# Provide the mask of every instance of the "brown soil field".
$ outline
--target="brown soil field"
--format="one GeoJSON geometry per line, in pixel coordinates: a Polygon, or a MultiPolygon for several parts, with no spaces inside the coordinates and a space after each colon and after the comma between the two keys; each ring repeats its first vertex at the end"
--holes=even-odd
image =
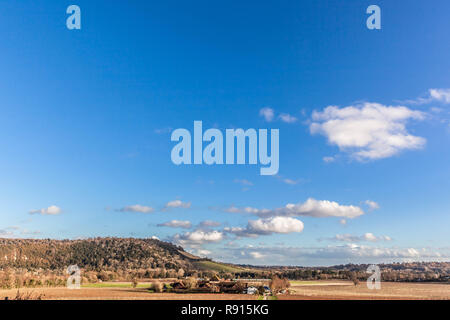
{"type": "MultiPolygon", "coordinates": [[[[380,290],[368,290],[365,283],[355,286],[349,281],[319,281],[309,282],[293,281],[290,289],[291,295],[278,295],[278,300],[358,300],[379,299],[383,300],[414,299],[450,299],[450,284],[426,283],[396,283],[382,282],[380,290]]],[[[46,288],[20,289],[20,294],[29,295],[33,298],[40,296],[45,300],[251,300],[259,299],[257,295],[235,294],[206,294],[150,293],[146,288],[140,287],[136,288],[126,287],[92,287],[77,289],[62,288],[46,288]]],[[[0,290],[0,299],[15,299],[18,289],[0,290]]]]}
{"type": "Polygon", "coordinates": [[[422,300],[427,299],[450,300],[450,284],[434,283],[410,283],[388,282],[382,282],[380,290],[372,290],[368,289],[365,282],[362,282],[355,287],[352,282],[346,281],[317,281],[314,283],[305,282],[303,285],[301,281],[294,281],[291,286],[291,295],[279,295],[277,299],[284,300],[316,300],[330,299],[361,300],[406,300],[415,299],[422,300]]]}
{"type": "MultiPolygon", "coordinates": [[[[44,300],[240,300],[257,299],[257,296],[253,296],[241,294],[188,294],[166,293],[151,293],[144,288],[91,288],[69,289],[63,287],[59,288],[46,288],[20,289],[20,293],[26,295],[31,295],[34,299],[39,296],[44,300]]],[[[17,289],[9,289],[7,290],[0,290],[0,299],[3,300],[7,297],[13,300],[17,294],[17,289]]]]}

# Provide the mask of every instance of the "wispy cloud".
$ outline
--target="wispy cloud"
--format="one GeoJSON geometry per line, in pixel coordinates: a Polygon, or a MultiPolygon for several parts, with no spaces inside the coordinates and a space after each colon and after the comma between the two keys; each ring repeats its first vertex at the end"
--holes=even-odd
{"type": "Polygon", "coordinates": [[[200,228],[210,228],[217,227],[221,225],[221,223],[216,221],[210,220],[206,220],[199,223],[199,225],[200,228]]]}
{"type": "Polygon", "coordinates": [[[12,226],[2,229],[0,229],[0,238],[23,238],[23,236],[27,236],[27,237],[31,236],[35,236],[41,234],[41,231],[37,230],[33,230],[23,229],[17,226],[12,226]]]}
{"type": "Polygon", "coordinates": [[[30,214],[34,214],[49,215],[57,215],[61,213],[62,212],[61,208],[55,205],[51,205],[50,207],[44,208],[29,211],[30,214]]]}
{"type": "Polygon", "coordinates": [[[34,235],[38,235],[42,233],[42,232],[38,230],[34,230],[23,229],[20,233],[24,235],[29,235],[33,236],[34,235]]]}
{"type": "Polygon", "coordinates": [[[287,178],[282,179],[283,182],[290,185],[295,185],[299,183],[299,181],[298,180],[294,180],[287,178]]]}
{"type": "Polygon", "coordinates": [[[11,238],[15,236],[14,232],[10,230],[6,229],[0,229],[0,238],[11,238]]]}
{"type": "Polygon", "coordinates": [[[253,186],[253,183],[251,181],[244,179],[236,179],[235,178],[234,183],[240,184],[244,186],[253,186]]]}
{"type": "Polygon", "coordinates": [[[158,128],[153,131],[157,134],[167,134],[173,131],[173,128],[171,127],[166,127],[164,128],[158,128]]]}
{"type": "Polygon", "coordinates": [[[154,212],[154,208],[151,207],[138,204],[133,205],[127,206],[126,206],[116,211],[125,212],[129,212],[146,213],[150,213],[154,212]]]}
{"type": "Polygon", "coordinates": [[[368,206],[370,210],[372,210],[379,209],[380,207],[378,203],[374,201],[370,200],[367,200],[363,203],[368,206]]]}
{"type": "Polygon", "coordinates": [[[359,242],[366,241],[371,242],[386,241],[390,241],[393,239],[389,236],[384,235],[382,236],[376,236],[372,233],[366,233],[362,235],[342,234],[338,234],[333,237],[329,238],[320,238],[319,241],[326,240],[334,241],[349,242],[353,243],[354,242],[359,242]]]}
{"type": "Polygon", "coordinates": [[[273,177],[277,179],[286,184],[291,185],[296,185],[300,183],[300,182],[304,182],[306,180],[300,179],[293,179],[284,177],[281,175],[274,175],[273,177]]]}
{"type": "Polygon", "coordinates": [[[274,111],[273,109],[269,107],[265,107],[265,108],[260,109],[259,114],[261,116],[266,120],[264,121],[271,122],[274,118],[274,111]]]}
{"type": "Polygon", "coordinates": [[[416,105],[428,104],[432,102],[437,102],[445,104],[449,104],[450,102],[450,88],[432,88],[434,89],[429,89],[426,95],[412,100],[406,100],[402,103],[416,105]]]}
{"type": "Polygon", "coordinates": [[[259,114],[262,118],[263,117],[266,122],[271,122],[276,118],[283,122],[285,123],[289,123],[289,124],[297,122],[298,120],[296,117],[291,115],[287,113],[282,113],[280,114],[276,117],[275,110],[269,107],[265,107],[265,108],[260,109],[259,114]]]}
{"type": "Polygon", "coordinates": [[[184,228],[188,229],[192,227],[192,223],[189,221],[176,220],[172,220],[170,221],[156,225],[159,227],[165,227],[180,228],[184,228]]]}
{"type": "Polygon", "coordinates": [[[241,209],[233,205],[229,207],[228,207],[222,210],[229,213],[239,213],[243,212],[243,209],[241,209]]]}
{"type": "Polygon", "coordinates": [[[165,206],[164,205],[164,209],[182,208],[190,208],[191,206],[191,202],[184,202],[180,200],[175,200],[167,202],[165,206]]]}
{"type": "Polygon", "coordinates": [[[291,115],[286,113],[281,113],[278,118],[283,122],[288,123],[294,123],[298,121],[299,120],[295,117],[291,115]]]}

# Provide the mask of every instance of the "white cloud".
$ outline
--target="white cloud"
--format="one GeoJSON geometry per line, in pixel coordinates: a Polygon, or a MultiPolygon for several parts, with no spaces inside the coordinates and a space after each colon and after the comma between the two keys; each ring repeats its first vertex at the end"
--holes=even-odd
{"type": "Polygon", "coordinates": [[[224,236],[222,232],[214,230],[209,232],[200,230],[196,230],[192,232],[186,232],[182,234],[176,234],[172,237],[172,241],[178,243],[182,245],[194,246],[199,245],[210,242],[218,242],[223,240],[224,236]]]}
{"type": "Polygon", "coordinates": [[[351,205],[342,205],[334,201],[324,200],[317,200],[310,198],[303,203],[293,204],[289,203],[284,207],[273,209],[259,209],[251,207],[238,208],[234,207],[228,208],[226,212],[238,212],[256,215],[262,217],[285,216],[295,217],[296,216],[325,217],[331,217],[354,218],[364,214],[364,212],[360,207],[351,205]]]}
{"type": "Polygon", "coordinates": [[[274,110],[272,108],[266,107],[261,109],[260,108],[259,115],[261,116],[266,120],[264,121],[271,122],[273,120],[274,116],[274,110]]]}
{"type": "Polygon", "coordinates": [[[291,114],[282,113],[284,114],[280,114],[279,117],[280,120],[286,123],[293,123],[297,121],[298,119],[296,117],[289,115],[291,114]]]}
{"type": "Polygon", "coordinates": [[[34,210],[29,211],[30,214],[34,214],[49,215],[57,215],[61,213],[62,212],[61,208],[55,205],[48,206],[50,207],[34,210]]]}
{"type": "Polygon", "coordinates": [[[374,233],[365,233],[363,236],[364,240],[369,241],[377,241],[377,237],[372,234],[374,233]]]}
{"type": "Polygon", "coordinates": [[[445,103],[450,103],[450,89],[429,89],[429,93],[431,98],[434,100],[436,100],[445,103]]]}
{"type": "Polygon", "coordinates": [[[341,205],[337,202],[325,200],[317,200],[310,198],[303,204],[288,204],[286,207],[287,211],[296,214],[304,216],[321,217],[332,217],[330,216],[339,217],[354,218],[364,214],[363,210],[357,206],[349,205],[341,205]]]}
{"type": "Polygon", "coordinates": [[[212,252],[208,250],[204,249],[200,249],[195,252],[196,255],[201,257],[205,257],[209,256],[212,252]]]}
{"type": "Polygon", "coordinates": [[[327,107],[321,112],[314,111],[312,117],[313,122],[309,125],[311,134],[321,134],[327,137],[330,144],[338,146],[342,152],[346,152],[359,161],[385,158],[393,156],[406,149],[421,149],[425,144],[427,139],[412,135],[406,130],[406,122],[411,119],[420,120],[424,119],[424,113],[419,111],[415,111],[403,106],[386,106],[376,103],[364,103],[359,105],[340,108],[336,106],[331,106],[327,107]]]}
{"type": "Polygon", "coordinates": [[[369,208],[369,209],[373,210],[378,209],[380,208],[379,204],[377,202],[369,200],[367,200],[364,202],[369,208]]]}
{"type": "Polygon", "coordinates": [[[251,251],[250,253],[249,251],[249,254],[252,258],[257,259],[261,259],[265,257],[265,255],[264,255],[259,252],[255,251],[251,251]]]}
{"type": "Polygon", "coordinates": [[[169,201],[165,206],[166,209],[171,208],[190,208],[191,206],[191,202],[184,202],[180,200],[172,200],[174,201],[169,201]]]}
{"type": "Polygon", "coordinates": [[[339,217],[354,218],[364,214],[363,210],[357,206],[349,205],[341,205],[335,201],[323,200],[316,200],[312,198],[308,198],[306,202],[297,204],[288,204],[283,208],[278,209],[274,211],[281,213],[281,215],[298,216],[325,217],[339,217]]]}
{"type": "Polygon", "coordinates": [[[342,225],[346,225],[347,224],[347,220],[346,219],[342,219],[338,222],[342,225]]]}
{"type": "Polygon", "coordinates": [[[258,215],[263,212],[268,212],[271,210],[265,209],[259,209],[251,207],[246,207],[244,208],[243,209],[243,210],[245,213],[258,215]]]}
{"type": "Polygon", "coordinates": [[[283,233],[302,232],[304,227],[303,222],[297,219],[289,217],[284,217],[276,216],[278,217],[273,217],[265,219],[251,220],[248,223],[249,230],[259,233],[283,233]]]}
{"type": "Polygon", "coordinates": [[[270,235],[274,233],[285,234],[297,232],[302,232],[304,227],[303,222],[297,219],[289,217],[282,217],[278,216],[264,219],[252,220],[248,221],[248,224],[246,228],[238,227],[227,227],[222,230],[226,233],[233,234],[238,237],[256,237],[262,235],[270,235]]]}
{"type": "Polygon", "coordinates": [[[118,211],[123,212],[131,212],[146,213],[150,213],[154,211],[154,208],[137,204],[135,205],[126,206],[118,210],[118,211]]]}
{"type": "Polygon", "coordinates": [[[335,158],[330,156],[325,156],[327,157],[323,157],[323,161],[326,163],[330,163],[335,161],[335,158]]]}
{"type": "Polygon", "coordinates": [[[161,224],[156,225],[162,227],[183,228],[187,228],[188,229],[192,227],[192,225],[190,221],[172,220],[161,224]]]}

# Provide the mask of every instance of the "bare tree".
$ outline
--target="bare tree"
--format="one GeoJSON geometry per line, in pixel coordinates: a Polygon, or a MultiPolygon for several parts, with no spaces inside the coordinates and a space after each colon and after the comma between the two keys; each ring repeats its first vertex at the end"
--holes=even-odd
{"type": "Polygon", "coordinates": [[[350,277],[351,280],[356,287],[359,283],[359,280],[357,276],[356,272],[351,272],[350,277]]]}

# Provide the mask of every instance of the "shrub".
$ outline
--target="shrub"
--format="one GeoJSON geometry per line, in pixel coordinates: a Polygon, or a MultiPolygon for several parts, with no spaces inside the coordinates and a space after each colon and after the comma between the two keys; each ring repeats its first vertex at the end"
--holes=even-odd
{"type": "Polygon", "coordinates": [[[260,285],[259,287],[258,285],[257,291],[258,289],[258,294],[260,295],[264,295],[265,293],[265,291],[264,286],[260,285]]]}
{"type": "Polygon", "coordinates": [[[18,289],[16,295],[13,299],[14,300],[42,300],[42,299],[44,296],[44,294],[38,294],[34,295],[33,292],[31,292],[21,293],[18,289]]]}
{"type": "Polygon", "coordinates": [[[276,294],[280,292],[289,288],[290,284],[289,280],[285,278],[282,279],[275,275],[272,278],[269,285],[271,289],[273,294],[276,294]]]}
{"type": "Polygon", "coordinates": [[[197,287],[197,280],[195,278],[191,277],[188,278],[183,280],[183,284],[185,285],[187,289],[193,289],[197,287]]]}
{"type": "Polygon", "coordinates": [[[0,274],[0,287],[5,289],[9,289],[13,288],[14,284],[14,280],[12,276],[10,275],[8,271],[3,272],[5,273],[0,274]]]}
{"type": "Polygon", "coordinates": [[[157,281],[158,282],[153,282],[150,288],[151,289],[156,293],[159,293],[163,291],[163,284],[161,282],[157,281]]]}
{"type": "Polygon", "coordinates": [[[355,272],[353,272],[350,274],[350,278],[354,285],[357,286],[359,284],[359,280],[355,272]]]}
{"type": "Polygon", "coordinates": [[[109,276],[106,272],[102,271],[101,273],[100,271],[97,275],[97,278],[102,281],[106,281],[110,280],[109,276]]]}

